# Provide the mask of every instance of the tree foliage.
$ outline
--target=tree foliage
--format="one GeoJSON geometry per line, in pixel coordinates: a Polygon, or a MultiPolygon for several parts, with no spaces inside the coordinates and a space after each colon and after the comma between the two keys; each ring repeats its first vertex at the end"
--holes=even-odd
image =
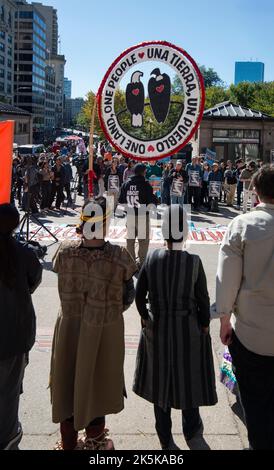
{"type": "Polygon", "coordinates": [[[203,65],[199,66],[201,72],[203,76],[204,82],[206,88],[212,87],[214,86],[219,87],[223,85],[223,81],[220,78],[217,72],[212,68],[207,68],[203,65]]]}
{"type": "Polygon", "coordinates": [[[215,106],[216,104],[229,100],[229,94],[228,90],[223,87],[215,87],[213,86],[206,89],[206,98],[205,109],[208,109],[215,106]]]}
{"type": "MultiPolygon", "coordinates": [[[[226,88],[223,84],[218,86],[206,86],[206,100],[205,109],[209,109],[219,103],[227,101],[260,111],[274,117],[274,82],[256,83],[243,82],[226,88]]],[[[122,127],[131,135],[136,137],[151,138],[157,138],[168,133],[178,120],[182,110],[183,94],[183,90],[180,79],[177,75],[172,82],[172,102],[169,115],[165,123],[160,126],[156,121],[149,105],[149,101],[147,98],[144,115],[144,126],[142,130],[131,128],[131,118],[126,106],[125,92],[122,90],[117,90],[115,98],[115,111],[119,113],[119,121],[122,127]]],[[[85,104],[77,120],[77,124],[89,130],[95,95],[91,90],[87,96],[85,104]]],[[[105,138],[99,122],[98,116],[96,116],[95,127],[95,133],[102,138],[105,138]]]]}
{"type": "MultiPolygon", "coordinates": [[[[88,130],[89,131],[91,123],[91,120],[93,108],[95,104],[95,95],[91,90],[87,95],[85,103],[79,115],[78,114],[77,122],[78,126],[80,126],[88,130]]],[[[101,128],[98,116],[98,113],[96,113],[94,134],[95,133],[100,137],[104,139],[104,134],[101,128]]]]}

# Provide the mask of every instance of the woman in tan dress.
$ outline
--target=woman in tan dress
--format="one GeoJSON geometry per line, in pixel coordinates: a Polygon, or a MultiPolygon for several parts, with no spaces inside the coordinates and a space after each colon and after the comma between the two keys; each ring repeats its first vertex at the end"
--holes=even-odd
{"type": "Polygon", "coordinates": [[[123,313],[134,300],[134,287],[132,277],[138,269],[126,249],[105,241],[108,217],[105,198],[100,198],[84,207],[80,229],[81,237],[79,241],[63,243],[54,257],[53,268],[58,275],[58,281],[61,309],[56,323],[51,362],[51,391],[53,423],[61,423],[61,433],[62,441],[56,447],[63,450],[71,450],[79,448],[78,431],[86,429],[86,441],[79,444],[86,449],[103,450],[110,450],[114,449],[113,442],[107,438],[105,427],[105,415],[119,413],[124,407],[124,397],[125,391],[123,367],[125,350],[123,313]]]}

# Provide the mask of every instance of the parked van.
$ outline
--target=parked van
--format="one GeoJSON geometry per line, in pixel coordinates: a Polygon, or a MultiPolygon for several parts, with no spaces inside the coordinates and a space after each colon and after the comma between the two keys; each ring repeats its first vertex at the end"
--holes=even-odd
{"type": "Polygon", "coordinates": [[[19,146],[17,149],[19,155],[34,155],[32,156],[38,155],[45,152],[45,148],[43,144],[39,145],[29,145],[19,146]]]}

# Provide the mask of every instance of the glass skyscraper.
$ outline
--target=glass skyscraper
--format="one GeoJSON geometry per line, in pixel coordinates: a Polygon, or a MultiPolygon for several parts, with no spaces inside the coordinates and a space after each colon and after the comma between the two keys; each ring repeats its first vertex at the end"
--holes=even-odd
{"type": "Polygon", "coordinates": [[[249,61],[251,62],[236,62],[235,67],[235,85],[239,84],[238,83],[246,81],[247,82],[264,82],[264,63],[260,62],[255,62],[249,61]]]}

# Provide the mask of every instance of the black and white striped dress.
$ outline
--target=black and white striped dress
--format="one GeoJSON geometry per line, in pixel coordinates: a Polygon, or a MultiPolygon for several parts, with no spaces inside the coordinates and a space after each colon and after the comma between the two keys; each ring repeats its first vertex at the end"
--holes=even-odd
{"type": "Polygon", "coordinates": [[[202,263],[199,257],[182,251],[157,250],[149,254],[140,274],[136,292],[136,302],[139,313],[146,322],[146,326],[142,330],[138,352],[133,390],[136,394],[166,410],[172,408],[184,410],[204,406],[211,406],[217,403],[214,368],[210,335],[205,335],[202,331],[202,327],[207,327],[210,321],[209,302],[206,279],[202,263]],[[146,305],[147,293],[149,300],[149,311],[146,305]]]}

